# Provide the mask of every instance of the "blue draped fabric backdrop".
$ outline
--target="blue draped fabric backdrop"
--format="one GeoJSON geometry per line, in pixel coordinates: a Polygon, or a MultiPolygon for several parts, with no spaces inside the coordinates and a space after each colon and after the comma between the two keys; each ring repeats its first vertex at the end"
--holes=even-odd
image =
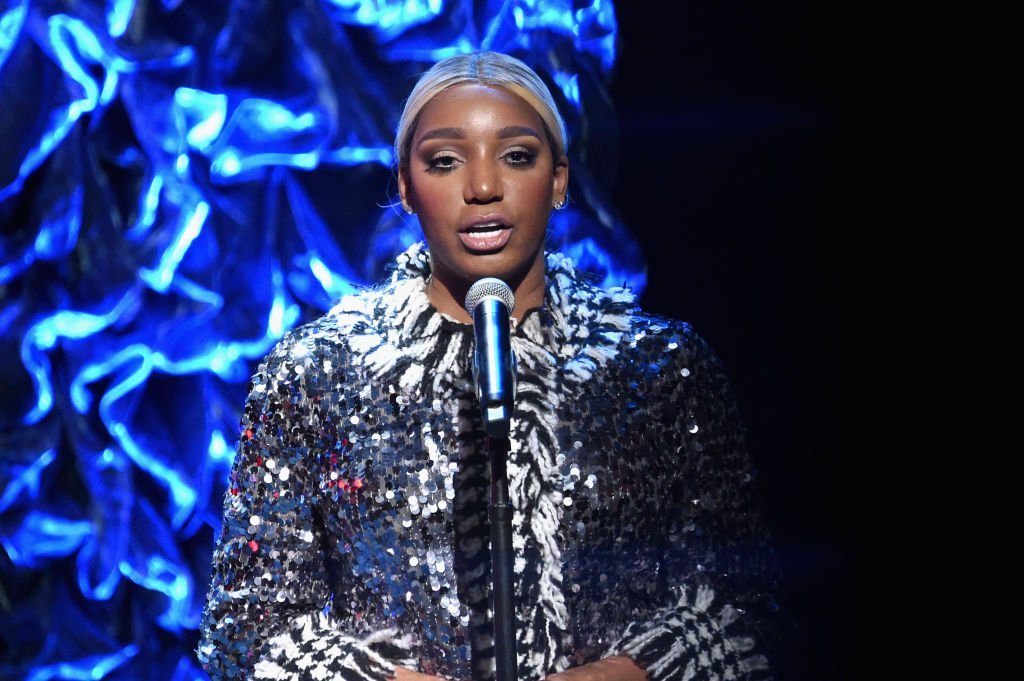
{"type": "Polygon", "coordinates": [[[391,257],[421,236],[416,221],[397,210],[391,141],[401,104],[419,73],[441,56],[490,48],[520,57],[545,77],[567,117],[572,145],[571,209],[555,214],[550,241],[610,284],[644,288],[644,264],[637,244],[607,201],[616,150],[608,84],[615,62],[617,20],[607,0],[305,0],[209,2],[205,0],[0,0],[0,532],[0,676],[4,679],[202,679],[193,655],[223,494],[248,381],[258,361],[287,330],[325,311],[338,296],[380,278],[391,257]]]}

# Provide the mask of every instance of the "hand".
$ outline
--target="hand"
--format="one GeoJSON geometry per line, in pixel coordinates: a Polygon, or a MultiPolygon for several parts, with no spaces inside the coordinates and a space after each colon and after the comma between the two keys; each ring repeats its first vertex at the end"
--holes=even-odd
{"type": "Polygon", "coordinates": [[[447,681],[441,677],[434,676],[411,670],[401,667],[396,667],[395,674],[392,681],[447,681]]]}
{"type": "Polygon", "coordinates": [[[546,681],[646,681],[647,677],[646,671],[638,665],[631,658],[623,656],[613,656],[577,667],[546,677],[546,681]]]}

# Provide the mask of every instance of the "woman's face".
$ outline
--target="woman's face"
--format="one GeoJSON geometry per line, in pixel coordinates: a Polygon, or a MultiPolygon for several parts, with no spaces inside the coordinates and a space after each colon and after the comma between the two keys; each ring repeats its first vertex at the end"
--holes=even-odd
{"type": "Polygon", "coordinates": [[[408,165],[399,173],[399,187],[403,202],[415,209],[431,253],[433,276],[457,296],[480,277],[493,276],[502,279],[516,291],[522,286],[543,285],[545,232],[554,201],[563,199],[568,179],[568,163],[564,156],[555,160],[539,114],[522,97],[501,88],[466,82],[443,91],[424,106],[412,137],[408,165]]]}

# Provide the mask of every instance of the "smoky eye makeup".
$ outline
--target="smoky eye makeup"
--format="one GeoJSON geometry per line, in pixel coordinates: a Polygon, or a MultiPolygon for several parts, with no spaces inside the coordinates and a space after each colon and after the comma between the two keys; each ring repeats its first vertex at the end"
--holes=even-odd
{"type": "Polygon", "coordinates": [[[430,154],[426,160],[426,169],[427,173],[443,174],[455,169],[461,162],[459,158],[454,152],[447,150],[440,150],[430,154]]]}
{"type": "MultiPolygon", "coordinates": [[[[421,151],[421,156],[424,167],[424,171],[430,174],[442,175],[453,171],[464,165],[467,161],[459,152],[445,145],[444,147],[431,149],[431,145],[421,151]]],[[[521,170],[529,169],[535,166],[539,158],[541,151],[529,142],[511,144],[506,148],[497,150],[497,159],[508,167],[521,170]]]]}
{"type": "Polygon", "coordinates": [[[529,148],[520,146],[509,149],[502,155],[502,159],[509,165],[515,168],[529,168],[536,164],[537,156],[537,152],[529,148]]]}

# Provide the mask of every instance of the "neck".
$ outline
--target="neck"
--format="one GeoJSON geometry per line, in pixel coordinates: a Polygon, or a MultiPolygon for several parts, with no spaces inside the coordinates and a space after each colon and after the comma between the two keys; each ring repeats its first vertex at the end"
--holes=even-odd
{"type": "MultiPolygon", "coordinates": [[[[458,282],[454,285],[445,278],[432,274],[427,281],[427,297],[431,304],[440,312],[462,323],[472,324],[473,320],[463,305],[470,283],[458,282]]],[[[519,321],[529,310],[543,306],[546,286],[545,277],[544,257],[542,252],[537,263],[517,285],[513,285],[513,293],[515,297],[515,307],[511,316],[519,321]]]]}

